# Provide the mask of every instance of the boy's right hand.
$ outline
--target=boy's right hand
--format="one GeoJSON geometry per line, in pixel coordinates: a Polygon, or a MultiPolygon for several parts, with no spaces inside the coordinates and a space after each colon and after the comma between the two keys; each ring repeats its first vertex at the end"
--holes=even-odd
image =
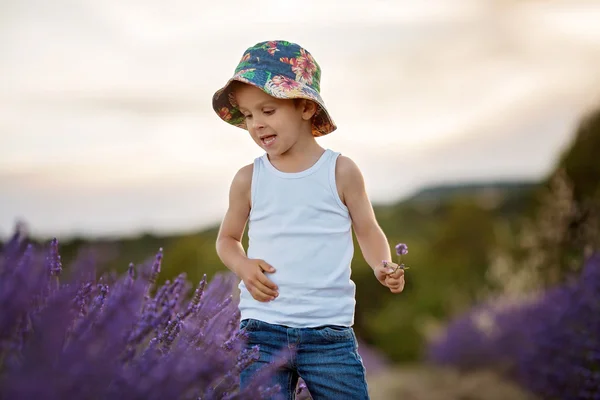
{"type": "Polygon", "coordinates": [[[263,260],[259,259],[248,259],[239,269],[239,276],[252,296],[258,301],[265,302],[271,301],[278,297],[278,289],[277,285],[267,278],[264,272],[274,273],[275,269],[269,264],[263,260]]]}

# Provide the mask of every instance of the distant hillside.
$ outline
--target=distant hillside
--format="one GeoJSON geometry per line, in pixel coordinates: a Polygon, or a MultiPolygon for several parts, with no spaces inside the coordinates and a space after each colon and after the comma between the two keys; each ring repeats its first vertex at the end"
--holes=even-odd
{"type": "Polygon", "coordinates": [[[458,201],[469,201],[484,209],[505,217],[529,214],[535,206],[535,195],[540,187],[540,183],[532,181],[497,181],[493,182],[466,182],[455,184],[443,184],[428,186],[394,205],[385,208],[395,209],[409,207],[414,208],[426,213],[441,209],[458,201]]]}
{"type": "MultiPolygon", "coordinates": [[[[540,186],[540,182],[528,181],[497,181],[493,182],[465,182],[453,184],[443,184],[427,186],[412,195],[397,202],[383,206],[374,205],[376,213],[392,209],[400,209],[407,206],[425,209],[434,208],[457,199],[469,199],[488,209],[493,209],[500,204],[513,203],[509,200],[521,201],[530,196],[532,192],[540,186]]],[[[162,235],[154,233],[145,233],[135,237],[121,238],[115,237],[94,239],[93,242],[113,243],[121,241],[128,242],[143,242],[149,244],[153,247],[158,246],[166,240],[170,241],[193,234],[197,234],[217,237],[218,225],[195,232],[184,232],[180,234],[162,235]]],[[[85,237],[68,238],[67,243],[80,245],[91,240],[85,237]]],[[[46,241],[50,238],[32,238],[38,241],[46,241]]]]}
{"type": "Polygon", "coordinates": [[[434,200],[439,201],[443,201],[458,197],[476,197],[487,198],[495,196],[507,196],[513,194],[521,194],[535,189],[539,186],[539,182],[533,181],[499,181],[495,182],[468,182],[457,184],[442,184],[430,186],[424,188],[408,198],[404,201],[415,202],[430,201],[434,200]]]}

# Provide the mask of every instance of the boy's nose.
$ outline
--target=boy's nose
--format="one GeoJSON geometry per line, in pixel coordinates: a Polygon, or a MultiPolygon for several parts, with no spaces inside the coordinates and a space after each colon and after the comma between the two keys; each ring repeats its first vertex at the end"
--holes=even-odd
{"type": "Polygon", "coordinates": [[[253,128],[256,129],[260,129],[264,128],[264,123],[259,119],[258,118],[254,118],[252,122],[253,124],[253,128]]]}

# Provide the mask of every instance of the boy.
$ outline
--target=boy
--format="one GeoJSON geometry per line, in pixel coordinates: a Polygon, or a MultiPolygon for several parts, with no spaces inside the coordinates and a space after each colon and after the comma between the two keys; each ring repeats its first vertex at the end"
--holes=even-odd
{"type": "Polygon", "coordinates": [[[315,139],[337,129],[319,93],[321,69],[310,53],[296,44],[284,41],[260,42],[246,50],[232,78],[213,96],[213,108],[224,121],[247,130],[250,136],[266,153],[238,171],[231,184],[229,206],[219,231],[216,247],[221,261],[239,277],[241,325],[249,334],[248,346],[260,345],[260,359],[242,372],[240,385],[244,387],[255,372],[283,351],[290,355],[274,377],[286,399],[293,399],[298,378],[302,377],[314,399],[368,399],[367,384],[353,329],[355,300],[355,285],[350,276],[353,253],[352,228],[365,258],[379,282],[397,294],[404,289],[404,272],[393,262],[387,238],[378,225],[370,202],[366,194],[362,173],[353,161],[319,145],[315,139]],[[249,242],[246,256],[241,241],[247,222],[249,242]]]}

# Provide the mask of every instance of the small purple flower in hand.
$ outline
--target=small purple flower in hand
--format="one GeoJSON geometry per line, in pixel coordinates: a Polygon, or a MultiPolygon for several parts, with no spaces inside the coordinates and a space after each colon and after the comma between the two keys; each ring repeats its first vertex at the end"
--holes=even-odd
{"type": "Polygon", "coordinates": [[[386,260],[382,260],[383,271],[377,267],[375,270],[377,278],[383,285],[389,288],[392,293],[401,293],[404,289],[404,270],[410,269],[402,261],[402,256],[408,254],[408,247],[405,243],[400,243],[395,246],[397,255],[399,259],[397,264],[386,260]],[[403,270],[400,272],[397,270],[403,270]]]}
{"type": "Polygon", "coordinates": [[[402,256],[408,254],[408,247],[406,244],[402,243],[398,243],[395,247],[396,253],[399,257],[398,266],[394,271],[394,272],[399,269],[400,269],[406,270],[410,268],[402,262],[402,256]]]}
{"type": "Polygon", "coordinates": [[[399,256],[408,254],[408,247],[407,245],[403,243],[400,243],[395,246],[396,252],[396,254],[399,256]]]}

